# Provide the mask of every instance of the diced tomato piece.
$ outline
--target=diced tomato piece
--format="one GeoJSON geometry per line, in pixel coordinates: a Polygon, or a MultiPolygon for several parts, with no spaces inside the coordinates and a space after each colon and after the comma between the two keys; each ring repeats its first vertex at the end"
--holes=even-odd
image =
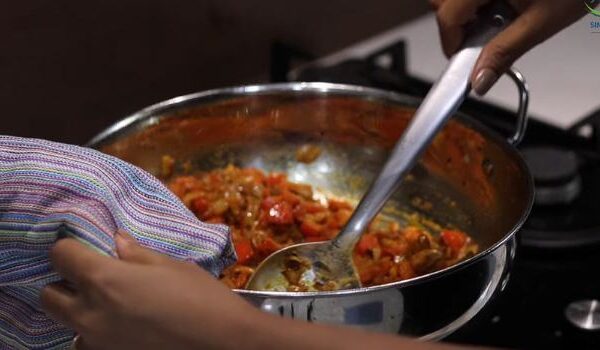
{"type": "Polygon", "coordinates": [[[216,173],[210,173],[208,177],[208,180],[211,185],[216,187],[220,185],[222,181],[222,174],[216,173]]]}
{"type": "Polygon", "coordinates": [[[376,276],[377,272],[375,269],[369,268],[371,269],[359,269],[359,277],[362,284],[365,285],[369,284],[373,279],[376,276]]]}
{"type": "Polygon", "coordinates": [[[396,242],[392,242],[388,244],[382,245],[382,248],[383,252],[392,256],[403,256],[407,253],[409,248],[408,244],[404,241],[398,241],[396,242]]]}
{"type": "Polygon", "coordinates": [[[216,224],[223,224],[225,223],[225,219],[223,217],[219,216],[214,216],[206,218],[202,219],[207,223],[216,224]]]}
{"type": "Polygon", "coordinates": [[[305,211],[308,213],[312,214],[322,212],[326,210],[326,208],[322,205],[319,203],[318,203],[309,202],[302,205],[305,211]]]}
{"type": "Polygon", "coordinates": [[[293,206],[295,206],[301,202],[301,198],[298,196],[288,191],[287,191],[282,194],[282,200],[286,201],[287,202],[293,206]]]}
{"type": "Polygon", "coordinates": [[[280,198],[273,196],[268,196],[264,198],[261,203],[261,208],[264,210],[268,210],[279,201],[281,200],[280,198]]]}
{"type": "Polygon", "coordinates": [[[291,205],[287,202],[281,202],[270,208],[268,217],[270,222],[274,224],[281,224],[279,225],[289,224],[293,223],[294,219],[293,214],[293,209],[291,205]]]}
{"type": "Polygon", "coordinates": [[[265,182],[269,185],[271,186],[280,184],[286,181],[286,175],[281,173],[272,173],[268,175],[265,182]]]}
{"type": "Polygon", "coordinates": [[[465,245],[467,241],[467,237],[465,233],[459,231],[447,230],[441,232],[441,237],[444,244],[450,248],[454,253],[458,253],[465,245]]]}
{"type": "Polygon", "coordinates": [[[348,202],[336,200],[334,199],[329,199],[328,202],[328,207],[332,210],[336,211],[341,209],[352,210],[352,207],[348,202]]]}
{"type": "Polygon", "coordinates": [[[373,250],[374,248],[379,247],[379,243],[377,237],[374,235],[370,234],[366,234],[362,236],[357,245],[357,250],[359,254],[363,255],[369,251],[373,250]]]}
{"type": "Polygon", "coordinates": [[[254,255],[254,251],[250,242],[251,241],[243,239],[245,240],[240,240],[236,242],[234,242],[234,246],[238,259],[237,263],[241,264],[244,264],[248,262],[254,255]]]}
{"type": "Polygon", "coordinates": [[[201,215],[208,209],[209,205],[208,201],[202,197],[198,197],[193,200],[191,204],[192,210],[195,214],[199,216],[201,215]]]}
{"type": "Polygon", "coordinates": [[[293,210],[292,206],[288,202],[284,201],[279,197],[267,197],[262,201],[261,206],[265,213],[265,218],[268,223],[280,225],[293,223],[294,219],[293,210]]]}
{"type": "Polygon", "coordinates": [[[415,277],[416,275],[412,266],[407,260],[404,260],[399,263],[398,270],[398,274],[401,279],[409,279],[415,277]]]}
{"type": "Polygon", "coordinates": [[[260,240],[260,241],[255,247],[256,251],[257,251],[263,255],[269,255],[274,252],[280,249],[281,249],[281,245],[280,245],[272,239],[269,237],[265,237],[260,240]]]}
{"type": "Polygon", "coordinates": [[[306,212],[303,205],[298,205],[293,208],[293,212],[294,218],[298,221],[302,221],[304,218],[306,214],[306,212]]]}
{"type": "Polygon", "coordinates": [[[335,216],[330,216],[327,221],[326,224],[327,228],[333,230],[337,231],[338,233],[343,225],[338,222],[339,221],[335,219],[335,216]]]}
{"type": "Polygon", "coordinates": [[[370,262],[364,258],[357,257],[355,256],[354,260],[359,276],[360,280],[363,285],[369,285],[377,275],[379,271],[378,267],[370,262]]]}
{"type": "Polygon", "coordinates": [[[350,218],[352,214],[353,213],[349,210],[345,209],[340,209],[342,210],[337,211],[334,215],[338,225],[340,226],[344,226],[350,218]]]}
{"type": "Polygon", "coordinates": [[[321,236],[323,231],[323,226],[310,220],[307,220],[302,222],[300,226],[300,230],[302,234],[306,237],[310,237],[321,236]]]}
{"type": "Polygon", "coordinates": [[[383,257],[377,262],[378,266],[381,271],[381,274],[388,274],[392,267],[394,267],[394,263],[392,262],[390,257],[383,257]]]}
{"type": "Polygon", "coordinates": [[[409,244],[413,244],[417,242],[422,233],[420,230],[414,227],[407,227],[403,232],[403,234],[406,240],[409,244]]]}

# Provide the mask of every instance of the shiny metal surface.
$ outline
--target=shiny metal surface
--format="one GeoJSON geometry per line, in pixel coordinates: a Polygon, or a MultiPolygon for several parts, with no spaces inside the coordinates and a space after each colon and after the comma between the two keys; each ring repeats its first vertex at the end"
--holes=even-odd
{"type": "Polygon", "coordinates": [[[597,300],[581,300],[570,303],[565,310],[565,316],[573,325],[580,329],[589,330],[589,331],[600,330],[600,302],[597,300]]]}
{"type": "MultiPolygon", "coordinates": [[[[320,284],[335,283],[336,287],[331,289],[353,289],[361,287],[360,279],[352,258],[352,253],[355,241],[339,247],[335,244],[340,241],[336,240],[295,244],[275,252],[260,263],[246,285],[245,289],[257,291],[286,291],[290,285],[284,274],[287,259],[291,257],[298,258],[308,266],[300,278],[302,284],[310,290],[319,290],[315,286],[320,284]]],[[[357,240],[362,232],[358,232],[357,240]]]]}
{"type": "MultiPolygon", "coordinates": [[[[470,78],[483,47],[487,42],[510,24],[510,8],[502,1],[494,1],[490,9],[479,15],[474,30],[467,34],[466,45],[451,58],[448,65],[426,96],[392,151],[382,169],[359,202],[348,222],[335,239],[329,242],[319,242],[288,247],[272,254],[259,265],[247,284],[246,289],[257,290],[287,290],[287,281],[283,276],[285,257],[292,256],[298,257],[310,267],[303,274],[302,279],[311,289],[316,280],[333,281],[344,281],[337,285],[337,289],[355,288],[360,287],[360,279],[351,257],[353,248],[362,234],[398,187],[437,133],[463,102],[470,90],[470,78]]],[[[517,71],[510,71],[510,75],[519,88],[519,102],[518,123],[515,135],[509,141],[514,144],[518,143],[523,136],[526,118],[528,101],[528,92],[522,75],[517,71]]]]}
{"type": "Polygon", "coordinates": [[[508,140],[511,145],[516,146],[521,142],[525,135],[526,128],[527,130],[529,102],[529,89],[525,79],[521,72],[513,67],[505,73],[510,77],[517,87],[519,100],[517,115],[517,125],[514,133],[508,140]]]}
{"type": "MultiPolygon", "coordinates": [[[[233,164],[286,172],[291,181],[308,183],[325,193],[356,200],[364,193],[421,101],[413,98],[375,89],[323,83],[293,83],[232,88],[179,97],[150,107],[122,121],[96,137],[89,145],[135,164],[156,175],[160,175],[160,159],[167,153],[180,161],[175,173],[182,173],[186,162],[196,171],[233,164]],[[296,148],[307,143],[319,146],[322,150],[321,156],[311,164],[298,163],[294,156],[296,148]]],[[[479,254],[450,268],[413,279],[379,286],[342,291],[303,293],[236,290],[258,307],[296,318],[335,323],[352,324],[431,339],[442,337],[466,322],[495,294],[506,277],[513,255],[514,235],[524,221],[532,205],[533,191],[531,178],[520,156],[506,141],[462,115],[458,114],[442,130],[401,187],[392,197],[383,212],[401,221],[414,212],[444,225],[451,225],[470,233],[481,246],[479,254]],[[431,203],[430,207],[422,207],[423,202],[431,203]]]]}

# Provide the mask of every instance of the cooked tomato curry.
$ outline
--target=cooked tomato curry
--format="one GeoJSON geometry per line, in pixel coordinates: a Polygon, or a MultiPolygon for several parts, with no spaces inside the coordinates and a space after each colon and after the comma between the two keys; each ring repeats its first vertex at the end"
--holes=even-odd
{"type": "MultiPolygon", "coordinates": [[[[265,173],[259,169],[229,167],[191,175],[175,177],[167,185],[198,218],[206,222],[227,224],[231,229],[233,242],[238,259],[236,264],[224,270],[220,279],[231,288],[243,288],[259,263],[272,253],[284,247],[297,243],[330,240],[338,234],[352,213],[353,207],[349,202],[335,198],[324,198],[317,196],[310,185],[290,182],[284,173],[265,173]]],[[[372,223],[356,245],[353,256],[362,284],[368,286],[383,284],[408,279],[448,267],[478,252],[478,246],[466,233],[453,229],[443,229],[435,233],[420,224],[401,224],[379,215],[372,223]]],[[[292,265],[285,273],[290,283],[289,291],[303,291],[307,288],[302,285],[292,265]]]]}

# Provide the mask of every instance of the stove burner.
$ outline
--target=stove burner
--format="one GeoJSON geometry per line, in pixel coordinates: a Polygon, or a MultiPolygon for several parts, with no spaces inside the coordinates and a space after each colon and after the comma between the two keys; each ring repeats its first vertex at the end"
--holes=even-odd
{"type": "Polygon", "coordinates": [[[565,310],[565,316],[572,324],[578,328],[591,331],[596,330],[600,330],[600,302],[596,300],[583,300],[570,303],[565,310]]]}
{"type": "Polygon", "coordinates": [[[523,150],[522,153],[534,178],[536,193],[535,201],[536,205],[550,205],[569,204],[581,193],[581,178],[579,174],[579,162],[577,156],[574,152],[551,147],[531,147],[523,150]]]}
{"type": "Polygon", "coordinates": [[[541,249],[568,249],[600,246],[600,216],[596,205],[600,191],[600,166],[597,160],[582,152],[577,152],[560,144],[553,147],[545,146],[547,142],[540,145],[529,145],[523,148],[522,153],[533,175],[536,188],[536,203],[521,232],[521,242],[524,246],[541,249]]]}

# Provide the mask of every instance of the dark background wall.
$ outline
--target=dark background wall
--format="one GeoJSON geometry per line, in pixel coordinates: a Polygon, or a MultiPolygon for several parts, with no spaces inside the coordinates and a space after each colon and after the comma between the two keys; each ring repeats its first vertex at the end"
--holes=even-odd
{"type": "Polygon", "coordinates": [[[276,40],[296,46],[316,55],[322,55],[394,26],[425,12],[428,8],[426,0],[331,0],[327,1],[223,0],[136,0],[92,2],[69,0],[6,1],[0,14],[0,103],[2,114],[0,133],[49,139],[74,143],[83,143],[109,124],[138,109],[167,98],[205,89],[267,80],[270,44],[276,40]]]}

